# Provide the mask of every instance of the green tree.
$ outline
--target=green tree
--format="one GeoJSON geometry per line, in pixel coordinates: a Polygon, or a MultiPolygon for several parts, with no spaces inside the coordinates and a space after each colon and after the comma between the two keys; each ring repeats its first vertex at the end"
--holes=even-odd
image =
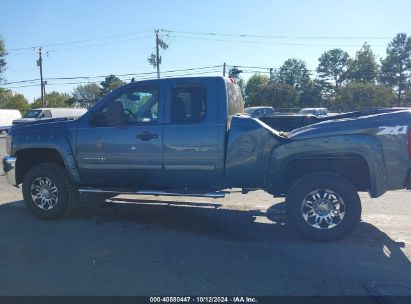
{"type": "Polygon", "coordinates": [[[104,81],[100,82],[101,88],[102,86],[100,96],[104,96],[106,95],[116,88],[121,86],[125,83],[124,82],[114,75],[110,74],[112,75],[107,76],[104,81]]]}
{"type": "Polygon", "coordinates": [[[25,114],[29,109],[30,107],[28,102],[24,95],[20,94],[14,93],[8,90],[4,90],[0,89],[0,108],[5,109],[15,109],[20,110],[21,114],[25,114]]]}
{"type": "Polygon", "coordinates": [[[257,103],[258,103],[257,97],[260,87],[269,83],[269,79],[267,76],[257,73],[256,73],[249,78],[245,86],[245,91],[244,89],[245,97],[245,101],[248,107],[256,104],[257,103]]]}
{"type": "Polygon", "coordinates": [[[323,53],[318,60],[319,60],[319,64],[317,68],[317,72],[319,73],[319,78],[325,82],[333,86],[334,90],[338,89],[345,80],[346,80],[347,76],[348,65],[349,57],[348,53],[340,49],[333,49],[323,53]]]}
{"type": "MultiPolygon", "coordinates": [[[[54,108],[70,107],[71,106],[69,102],[70,98],[71,98],[69,94],[65,93],[61,93],[54,91],[53,92],[46,94],[45,97],[47,107],[54,108]]],[[[37,98],[31,105],[31,108],[43,108],[41,98],[37,98]]]]}
{"type": "Polygon", "coordinates": [[[277,77],[277,81],[281,83],[290,85],[294,87],[298,92],[302,92],[310,79],[309,72],[304,61],[293,58],[285,61],[283,65],[280,68],[277,77]]]}
{"type": "Polygon", "coordinates": [[[1,36],[0,37],[0,82],[4,81],[3,74],[6,69],[6,62],[5,58],[7,54],[5,47],[4,41],[3,40],[1,36]]]}
{"type": "Polygon", "coordinates": [[[98,84],[94,83],[89,83],[91,84],[79,85],[73,90],[71,102],[82,107],[90,108],[97,102],[100,97],[101,92],[101,88],[98,84]]]}
{"type": "Polygon", "coordinates": [[[349,60],[348,69],[348,78],[353,81],[367,83],[375,83],[378,73],[379,67],[375,56],[370,47],[366,42],[362,47],[356,54],[354,59],[349,60]]]}
{"type": "Polygon", "coordinates": [[[312,80],[310,79],[305,86],[303,91],[299,94],[299,106],[302,107],[317,107],[323,104],[324,100],[323,99],[323,86],[321,82],[317,80],[312,80]]]}
{"type": "Polygon", "coordinates": [[[4,89],[0,87],[0,107],[1,109],[5,109],[6,108],[5,106],[7,98],[6,100],[6,94],[10,92],[10,91],[4,89]]]}
{"type": "Polygon", "coordinates": [[[241,92],[243,96],[245,95],[244,90],[245,92],[245,82],[243,78],[241,77],[239,77],[236,81],[237,84],[240,88],[241,92]]]}
{"type": "Polygon", "coordinates": [[[402,97],[404,91],[407,90],[408,82],[406,81],[410,78],[411,64],[411,37],[407,37],[406,33],[399,33],[388,46],[386,51],[387,55],[385,59],[381,60],[381,82],[393,88],[397,93],[397,105],[401,105],[402,97]]]}
{"type": "Polygon", "coordinates": [[[258,102],[254,105],[271,106],[275,109],[284,108],[292,108],[296,106],[298,98],[298,93],[296,89],[292,85],[281,83],[271,83],[264,85],[259,88],[256,100],[258,102]]]}
{"type": "Polygon", "coordinates": [[[359,110],[367,108],[382,107],[386,107],[391,105],[395,99],[394,94],[390,88],[386,86],[371,83],[355,82],[351,82],[344,86],[345,87],[340,87],[337,91],[336,97],[334,105],[335,109],[333,110],[350,111],[359,110]]]}
{"type": "Polygon", "coordinates": [[[411,107],[411,86],[409,83],[407,91],[404,92],[404,105],[409,106],[407,107],[411,107]]]}

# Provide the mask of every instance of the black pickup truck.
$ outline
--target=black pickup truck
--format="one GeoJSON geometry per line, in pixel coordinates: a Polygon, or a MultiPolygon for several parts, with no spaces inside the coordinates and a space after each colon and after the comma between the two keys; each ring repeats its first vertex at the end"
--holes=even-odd
{"type": "Polygon", "coordinates": [[[402,111],[366,116],[325,121],[285,133],[276,130],[259,120],[243,114],[243,100],[239,87],[228,79],[220,77],[201,77],[152,80],[131,83],[114,90],[83,116],[76,120],[52,119],[13,126],[7,137],[7,156],[2,160],[5,175],[10,183],[17,186],[21,184],[25,202],[32,212],[42,218],[55,218],[67,215],[78,200],[78,193],[100,193],[113,196],[119,193],[187,196],[222,197],[233,188],[242,188],[244,192],[261,188],[274,196],[286,196],[286,206],[290,224],[308,237],[322,241],[336,240],[349,234],[361,218],[361,204],[357,191],[368,191],[371,197],[378,197],[388,190],[410,188],[411,152],[411,111],[402,111]]]}

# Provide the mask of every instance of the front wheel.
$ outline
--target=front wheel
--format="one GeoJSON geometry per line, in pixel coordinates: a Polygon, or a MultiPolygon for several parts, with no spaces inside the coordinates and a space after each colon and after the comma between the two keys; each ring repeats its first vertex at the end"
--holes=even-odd
{"type": "Polygon", "coordinates": [[[57,164],[53,163],[44,163],[35,166],[28,171],[24,178],[22,190],[24,199],[27,206],[35,215],[41,218],[59,218],[68,215],[72,210],[78,198],[78,192],[73,186],[63,168],[57,164]]]}
{"type": "Polygon", "coordinates": [[[296,181],[289,190],[286,200],[287,215],[290,222],[300,233],[312,239],[319,241],[334,241],[342,238],[346,236],[353,230],[360,220],[361,216],[361,203],[358,194],[353,186],[344,178],[338,175],[331,173],[319,173],[308,174],[296,181]]]}

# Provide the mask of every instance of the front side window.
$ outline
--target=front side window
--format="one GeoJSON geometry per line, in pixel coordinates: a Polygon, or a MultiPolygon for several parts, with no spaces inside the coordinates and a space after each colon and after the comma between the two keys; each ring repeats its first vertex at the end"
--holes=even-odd
{"type": "Polygon", "coordinates": [[[140,87],[132,88],[123,93],[113,100],[107,103],[107,105],[103,108],[102,112],[105,124],[112,125],[118,125],[130,123],[154,123],[158,122],[159,96],[159,91],[157,87],[151,86],[144,86],[140,87]]]}
{"type": "Polygon", "coordinates": [[[192,122],[201,121],[205,117],[207,109],[207,89],[204,85],[197,83],[184,83],[180,84],[177,84],[172,87],[171,102],[171,122],[192,122]]]}
{"type": "Polygon", "coordinates": [[[22,117],[25,118],[38,118],[40,114],[43,111],[39,110],[30,110],[22,117]]]}

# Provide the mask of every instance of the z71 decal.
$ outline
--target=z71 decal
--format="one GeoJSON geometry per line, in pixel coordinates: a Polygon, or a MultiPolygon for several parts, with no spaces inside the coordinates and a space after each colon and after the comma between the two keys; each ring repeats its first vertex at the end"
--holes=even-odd
{"type": "Polygon", "coordinates": [[[379,135],[403,135],[407,134],[407,125],[403,126],[387,126],[379,127],[380,131],[376,134],[379,135]]]}

